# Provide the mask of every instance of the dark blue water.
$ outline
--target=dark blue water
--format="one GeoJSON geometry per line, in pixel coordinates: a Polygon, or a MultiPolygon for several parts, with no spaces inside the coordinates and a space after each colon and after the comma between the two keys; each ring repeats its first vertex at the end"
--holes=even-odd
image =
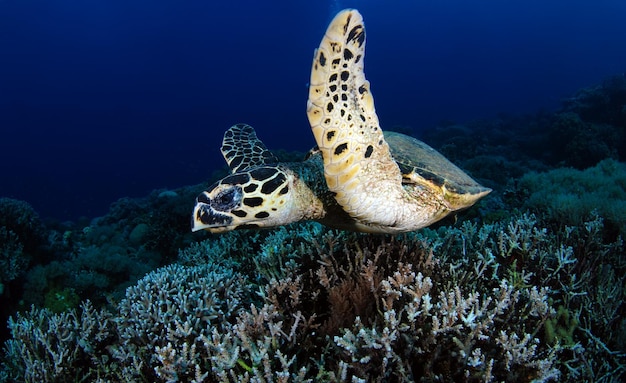
{"type": "Polygon", "coordinates": [[[507,113],[531,113],[543,108],[557,108],[562,97],[626,69],[626,1],[527,0],[493,1],[446,0],[364,1],[275,1],[57,0],[0,0],[0,195],[27,200],[44,216],[66,219],[104,214],[112,201],[122,196],[141,196],[156,188],[172,188],[201,182],[224,163],[218,151],[223,131],[237,121],[252,124],[270,148],[306,150],[313,144],[305,113],[308,77],[313,52],[334,12],[345,7],[357,7],[364,14],[368,35],[366,67],[382,126],[405,125],[418,132],[432,127],[442,120],[464,121],[507,113]]]}

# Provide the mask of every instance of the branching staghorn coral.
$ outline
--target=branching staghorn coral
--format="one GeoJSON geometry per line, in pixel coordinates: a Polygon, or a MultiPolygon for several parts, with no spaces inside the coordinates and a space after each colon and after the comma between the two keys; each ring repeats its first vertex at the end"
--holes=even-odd
{"type": "Polygon", "coordinates": [[[602,219],[596,218],[582,225],[550,230],[528,213],[497,224],[467,224],[391,237],[338,232],[309,223],[248,237],[243,243],[249,254],[237,253],[236,240],[212,237],[181,252],[181,258],[195,266],[172,265],[150,273],[126,291],[126,298],[111,312],[94,310],[89,306],[59,314],[37,309],[17,316],[9,323],[14,337],[5,344],[4,380],[72,380],[162,382],[303,382],[524,381],[553,381],[560,380],[619,381],[624,375],[624,339],[619,330],[624,328],[624,246],[622,242],[604,243],[602,219]],[[218,251],[221,242],[229,251],[218,251]]]}
{"type": "MultiPolygon", "coordinates": [[[[507,350],[508,344],[499,344],[495,342],[500,331],[516,331],[503,326],[513,311],[532,311],[539,318],[533,319],[538,327],[543,318],[550,315],[549,307],[540,313],[536,307],[541,305],[532,300],[522,301],[521,296],[531,297],[530,292],[517,290],[503,280],[498,288],[466,293],[458,286],[448,290],[433,269],[439,268],[435,263],[422,260],[422,264],[432,264],[431,269],[423,269],[430,277],[414,271],[412,265],[400,263],[397,270],[383,279],[376,277],[370,272],[364,272],[381,302],[379,316],[365,318],[357,317],[351,327],[340,331],[341,336],[334,336],[334,342],[345,350],[333,359],[340,360],[338,375],[345,375],[347,380],[369,381],[373,378],[385,380],[415,381],[419,376],[435,380],[477,379],[481,375],[485,381],[491,381],[495,363],[502,363],[502,360],[486,359],[485,355],[493,355],[495,348],[500,353],[516,355],[515,350],[507,350]]],[[[507,371],[515,377],[521,370],[544,378],[559,375],[553,366],[554,360],[544,362],[542,371],[522,358],[512,358],[510,365],[498,370],[507,371]]],[[[542,359],[542,352],[533,352],[529,360],[536,362],[542,359]]],[[[533,298],[542,301],[545,297],[534,294],[533,298]]],[[[522,338],[532,335],[523,333],[522,338]]]]}
{"type": "Polygon", "coordinates": [[[115,320],[121,342],[110,349],[114,357],[124,366],[130,366],[137,375],[134,379],[153,379],[153,371],[164,381],[177,381],[203,376],[199,371],[203,355],[198,354],[201,344],[198,338],[210,335],[214,326],[220,329],[222,324],[234,319],[244,300],[249,300],[248,293],[243,290],[246,284],[242,277],[231,270],[219,270],[213,265],[186,267],[178,265],[171,265],[151,273],[127,290],[126,298],[119,304],[119,313],[115,320]]]}
{"type": "Polygon", "coordinates": [[[111,340],[113,328],[110,313],[95,310],[88,300],[81,305],[80,310],[71,310],[57,315],[46,309],[32,309],[27,313],[18,315],[8,321],[12,338],[5,343],[5,352],[7,356],[4,360],[3,370],[5,373],[4,378],[8,381],[40,382],[62,382],[78,380],[78,377],[95,377],[89,371],[101,368],[106,362],[106,358],[101,358],[102,346],[111,340]]]}

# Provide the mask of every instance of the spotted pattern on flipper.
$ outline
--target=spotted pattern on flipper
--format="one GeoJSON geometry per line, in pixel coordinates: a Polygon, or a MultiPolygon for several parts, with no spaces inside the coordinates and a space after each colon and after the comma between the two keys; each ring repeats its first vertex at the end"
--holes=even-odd
{"type": "Polygon", "coordinates": [[[261,140],[258,139],[255,131],[250,125],[244,124],[235,124],[225,132],[221,148],[221,152],[229,167],[233,173],[258,166],[277,164],[278,160],[266,147],[261,140]]]}
{"type": "Polygon", "coordinates": [[[308,116],[315,139],[323,157],[325,176],[329,190],[335,192],[337,201],[352,217],[365,220],[378,220],[379,211],[372,212],[363,198],[368,196],[362,193],[376,193],[375,185],[386,190],[395,190],[397,199],[401,198],[401,176],[399,168],[393,159],[380,127],[369,84],[364,75],[363,65],[365,50],[365,30],[362,17],[356,10],[346,10],[339,13],[330,24],[315,54],[312,68],[307,109],[308,116]]]}

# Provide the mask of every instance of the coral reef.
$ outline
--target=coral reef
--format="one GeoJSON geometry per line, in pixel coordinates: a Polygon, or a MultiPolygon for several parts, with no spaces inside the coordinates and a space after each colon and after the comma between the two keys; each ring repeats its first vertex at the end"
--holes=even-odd
{"type": "MultiPolygon", "coordinates": [[[[573,167],[580,170],[593,166],[603,159],[610,158],[620,161],[626,160],[626,72],[607,79],[600,84],[579,90],[572,96],[563,100],[561,109],[553,113],[542,111],[532,114],[517,116],[501,114],[496,118],[465,123],[443,122],[432,129],[425,131],[420,138],[438,150],[455,163],[459,164],[478,180],[493,180],[498,185],[504,184],[509,177],[518,177],[529,171],[545,171],[555,167],[573,167]]],[[[495,185],[486,183],[490,188],[495,185]]]]}
{"type": "Polygon", "coordinates": [[[0,227],[4,227],[8,231],[12,232],[16,235],[17,239],[23,246],[23,250],[27,253],[32,253],[38,249],[45,241],[45,228],[39,216],[29,203],[24,201],[7,198],[0,198],[0,227]]]}
{"type": "MultiPolygon", "coordinates": [[[[90,302],[86,301],[81,306],[80,310],[72,309],[62,313],[55,314],[46,309],[35,309],[10,319],[8,323],[13,337],[5,343],[5,351],[9,357],[4,360],[3,370],[0,374],[0,379],[9,382],[56,382],[79,381],[90,378],[82,374],[93,366],[104,368],[108,362],[101,348],[105,346],[107,340],[111,337],[112,323],[107,312],[95,310],[90,302]]],[[[90,379],[96,381],[95,376],[90,379]]]]}
{"type": "Polygon", "coordinates": [[[551,154],[553,161],[559,161],[563,165],[569,166],[581,169],[591,166],[606,158],[612,158],[616,159],[620,157],[618,153],[619,147],[616,143],[624,140],[625,128],[619,129],[612,125],[585,121],[579,114],[569,111],[555,114],[552,120],[549,142],[552,146],[551,154]]]}
{"type": "Polygon", "coordinates": [[[580,225],[595,214],[604,218],[605,224],[624,237],[626,236],[626,165],[607,158],[596,165],[583,171],[569,168],[561,168],[542,173],[530,172],[521,177],[517,185],[519,193],[523,195],[521,207],[541,214],[542,218],[555,224],[580,225]]]}
{"type": "Polygon", "coordinates": [[[573,380],[618,381],[625,372],[624,338],[618,335],[623,324],[624,275],[623,242],[606,244],[602,241],[603,223],[599,218],[552,232],[544,229],[533,215],[521,215],[504,222],[480,225],[466,221],[458,227],[444,227],[393,237],[337,232],[312,223],[253,234],[247,240],[248,252],[239,254],[233,244],[245,237],[245,233],[231,233],[191,245],[179,254],[181,263],[157,269],[126,290],[126,297],[112,309],[94,310],[90,302],[56,315],[47,309],[34,309],[10,319],[11,339],[5,344],[4,380],[62,382],[82,378],[92,381],[208,382],[367,381],[542,381],[573,380]]]}
{"type": "Polygon", "coordinates": [[[30,205],[23,201],[7,198],[0,198],[0,297],[4,291],[5,284],[16,279],[24,273],[29,263],[31,258],[34,254],[44,242],[44,226],[38,215],[30,205]]]}
{"type": "Polygon", "coordinates": [[[583,120],[626,128],[626,72],[613,76],[606,79],[597,85],[581,89],[572,96],[564,100],[564,109],[579,114],[583,120]]]}
{"type": "Polygon", "coordinates": [[[26,272],[21,297],[26,307],[33,305],[47,307],[55,311],[79,303],[73,299],[61,301],[52,298],[63,292],[60,296],[76,295],[82,300],[89,300],[97,306],[118,301],[124,296],[124,290],[150,271],[175,259],[179,249],[192,241],[188,228],[188,205],[184,202],[196,193],[199,186],[172,190],[156,190],[146,197],[135,199],[123,198],[113,203],[108,214],[93,220],[84,226],[72,225],[55,225],[49,231],[49,251],[54,255],[51,260],[40,259],[26,272]]]}
{"type": "Polygon", "coordinates": [[[4,227],[0,227],[0,295],[2,295],[4,288],[4,284],[15,279],[22,274],[29,262],[28,256],[23,253],[23,246],[14,232],[8,230],[4,227]]]}

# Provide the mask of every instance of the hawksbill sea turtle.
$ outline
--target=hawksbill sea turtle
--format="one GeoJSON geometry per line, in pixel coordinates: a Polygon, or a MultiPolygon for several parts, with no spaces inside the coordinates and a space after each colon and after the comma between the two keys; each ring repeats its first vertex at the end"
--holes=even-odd
{"type": "Polygon", "coordinates": [[[426,227],[453,212],[471,206],[492,190],[482,186],[439,153],[421,141],[399,133],[381,131],[369,84],[364,75],[365,28],[362,17],[356,9],[346,9],[337,14],[330,24],[314,56],[310,81],[307,114],[317,145],[302,163],[281,163],[258,138],[253,128],[245,124],[236,124],[226,131],[222,142],[221,151],[232,173],[209,187],[197,197],[192,216],[192,231],[204,229],[214,233],[247,228],[267,228],[305,220],[314,220],[334,228],[373,233],[401,233],[426,227]]]}

